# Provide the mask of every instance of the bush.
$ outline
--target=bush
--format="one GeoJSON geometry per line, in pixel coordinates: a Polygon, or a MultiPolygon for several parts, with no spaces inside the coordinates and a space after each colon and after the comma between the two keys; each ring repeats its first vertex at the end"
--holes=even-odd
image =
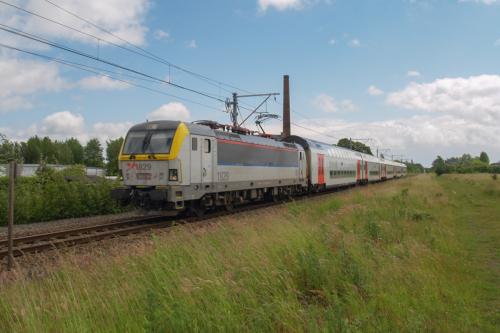
{"type": "Polygon", "coordinates": [[[496,181],[498,177],[496,173],[492,174],[492,179],[496,181]]]}
{"type": "MultiPolygon", "coordinates": [[[[82,174],[79,166],[58,172],[47,168],[40,169],[35,177],[22,177],[16,180],[15,197],[15,223],[19,224],[51,220],[104,214],[117,213],[124,210],[110,196],[111,189],[115,186],[115,182],[104,179],[100,179],[90,182],[82,174]]],[[[0,178],[0,225],[5,225],[7,221],[8,178],[0,178]]]]}

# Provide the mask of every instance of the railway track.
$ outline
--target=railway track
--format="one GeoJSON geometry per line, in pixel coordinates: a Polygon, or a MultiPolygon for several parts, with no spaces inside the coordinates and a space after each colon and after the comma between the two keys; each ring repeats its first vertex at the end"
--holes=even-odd
{"type": "MultiPolygon", "coordinates": [[[[268,202],[270,203],[251,204],[240,207],[230,211],[219,211],[213,212],[201,217],[196,217],[178,218],[170,216],[160,215],[155,215],[144,217],[136,217],[127,219],[112,221],[98,225],[75,228],[26,236],[16,237],[13,240],[13,257],[19,257],[27,254],[38,253],[93,242],[106,239],[138,233],[155,229],[167,228],[173,225],[196,222],[234,214],[259,208],[263,208],[279,204],[280,203],[268,202]]],[[[0,239],[0,262],[7,258],[8,254],[8,241],[5,239],[0,239]]]]}
{"type": "MultiPolygon", "coordinates": [[[[271,206],[280,205],[283,201],[278,202],[262,202],[252,203],[237,207],[229,211],[217,211],[209,213],[201,217],[194,217],[180,218],[173,216],[158,215],[144,216],[137,217],[112,221],[98,225],[75,228],[26,236],[17,237],[13,239],[13,256],[18,257],[27,254],[44,252],[60,248],[68,247],[106,239],[138,233],[150,230],[171,227],[172,225],[196,222],[213,219],[223,216],[236,214],[256,209],[266,208],[271,206]]],[[[347,187],[342,189],[337,189],[296,197],[293,200],[302,200],[309,197],[316,197],[331,194],[341,190],[348,189],[352,187],[347,187]]],[[[0,239],[0,264],[8,255],[8,243],[6,239],[0,239]]]]}
{"type": "MultiPolygon", "coordinates": [[[[97,225],[75,228],[26,236],[17,237],[13,239],[13,254],[15,257],[30,253],[34,253],[91,242],[122,235],[126,235],[156,228],[164,227],[172,224],[172,219],[161,215],[145,216],[117,220],[97,225]]],[[[5,238],[0,241],[0,261],[8,256],[8,242],[5,238]]]]}

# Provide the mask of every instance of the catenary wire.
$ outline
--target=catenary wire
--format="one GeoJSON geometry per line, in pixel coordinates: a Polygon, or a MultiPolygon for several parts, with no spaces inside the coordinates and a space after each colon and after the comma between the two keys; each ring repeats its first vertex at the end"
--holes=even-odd
{"type": "MultiPolygon", "coordinates": [[[[22,49],[8,45],[0,43],[0,47],[2,47],[34,56],[42,58],[46,60],[56,62],[61,64],[88,72],[108,77],[112,79],[126,84],[144,89],[167,96],[171,97],[191,103],[198,105],[217,111],[225,112],[215,107],[211,106],[183,97],[171,94],[155,89],[129,81],[118,78],[111,75],[101,73],[100,71],[101,69],[86,65],[57,58],[44,55],[34,52],[22,49]]],[[[105,72],[110,72],[119,75],[123,74],[110,71],[105,72]]]]}
{"type": "Polygon", "coordinates": [[[249,91],[224,82],[217,80],[211,78],[174,64],[166,60],[143,48],[136,44],[129,41],[124,38],[117,35],[107,29],[102,27],[88,19],[85,18],[69,10],[54,2],[49,0],[45,0],[46,2],[72,16],[96,28],[138,50],[140,50],[142,55],[152,60],[157,61],[186,73],[204,80],[207,82],[211,82],[216,84],[221,90],[225,90],[227,92],[232,92],[219,86],[224,86],[241,91],[248,93],[252,93],[249,91]]]}
{"type": "Polygon", "coordinates": [[[38,36],[34,35],[4,24],[0,24],[0,30],[2,30],[28,39],[50,46],[96,61],[106,64],[113,67],[128,71],[132,73],[152,79],[156,81],[164,83],[180,89],[188,91],[224,103],[225,101],[219,98],[206,93],[174,83],[165,80],[133,69],[89,54],[75,49],[73,49],[67,46],[50,41],[38,36]]]}

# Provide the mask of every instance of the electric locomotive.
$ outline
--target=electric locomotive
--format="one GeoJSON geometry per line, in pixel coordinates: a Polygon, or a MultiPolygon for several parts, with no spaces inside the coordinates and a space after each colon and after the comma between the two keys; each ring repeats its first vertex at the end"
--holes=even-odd
{"type": "Polygon", "coordinates": [[[177,121],[152,121],[133,126],[128,132],[119,156],[119,167],[122,173],[124,186],[113,190],[112,196],[124,203],[132,202],[138,206],[150,209],[181,211],[187,209],[197,214],[201,214],[207,209],[219,206],[229,209],[236,204],[270,198],[289,196],[301,192],[307,185],[305,153],[302,147],[294,143],[283,142],[266,137],[228,131],[225,127],[212,122],[188,123],[177,121]]]}

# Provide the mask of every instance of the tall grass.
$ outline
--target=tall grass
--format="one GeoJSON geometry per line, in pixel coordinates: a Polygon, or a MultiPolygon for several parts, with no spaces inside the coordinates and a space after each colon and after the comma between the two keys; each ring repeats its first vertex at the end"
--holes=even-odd
{"type": "Polygon", "coordinates": [[[477,228],[493,229],[497,241],[499,235],[492,218],[500,216],[496,199],[483,191],[493,183],[495,192],[500,186],[490,178],[480,179],[420,176],[361,189],[319,200],[290,203],[284,207],[253,213],[242,219],[225,218],[216,225],[197,227],[182,226],[153,238],[153,246],[143,254],[100,259],[86,269],[65,265],[39,280],[19,279],[0,290],[0,331],[106,332],[239,331],[253,332],[354,331],[495,331],[500,319],[494,311],[483,311],[498,303],[498,290],[487,264],[477,258],[494,252],[494,248],[476,246],[482,236],[477,228]],[[470,214],[474,214],[474,229],[469,225],[470,214]],[[480,212],[473,207],[482,204],[480,212]]]}

